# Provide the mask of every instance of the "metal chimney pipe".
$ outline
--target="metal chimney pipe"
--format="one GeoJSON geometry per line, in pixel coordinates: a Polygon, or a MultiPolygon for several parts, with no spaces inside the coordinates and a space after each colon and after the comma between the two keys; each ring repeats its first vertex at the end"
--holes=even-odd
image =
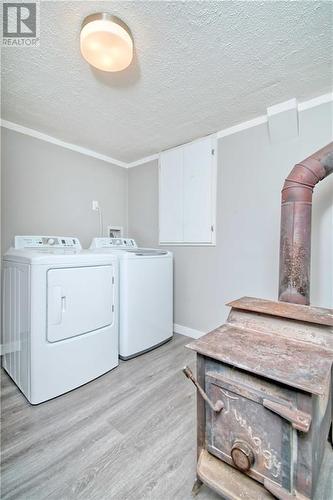
{"type": "Polygon", "coordinates": [[[311,218],[313,189],[316,184],[333,172],[333,142],[326,146],[301,162],[296,164],[286,179],[282,190],[281,207],[280,257],[279,286],[279,301],[308,305],[310,302],[310,271],[311,249],[311,218]]]}

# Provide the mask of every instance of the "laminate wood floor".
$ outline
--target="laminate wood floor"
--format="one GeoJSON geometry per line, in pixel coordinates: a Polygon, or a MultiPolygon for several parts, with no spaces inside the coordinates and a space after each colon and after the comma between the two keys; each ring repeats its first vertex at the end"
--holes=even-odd
{"type": "MultiPolygon", "coordinates": [[[[42,500],[47,499],[65,500],[70,499],[103,500],[190,500],[196,465],[196,425],[195,388],[184,376],[181,370],[186,363],[195,370],[195,354],[183,347],[190,339],[176,334],[172,341],[157,349],[132,360],[120,363],[119,367],[96,380],[72,392],[37,406],[31,406],[6,374],[2,370],[2,499],[42,500]]],[[[318,500],[328,500],[333,490],[332,481],[324,480],[318,500]]],[[[218,496],[203,485],[197,500],[219,500],[218,496]]],[[[332,452],[328,445],[324,463],[325,476],[333,470],[332,452]]]]}

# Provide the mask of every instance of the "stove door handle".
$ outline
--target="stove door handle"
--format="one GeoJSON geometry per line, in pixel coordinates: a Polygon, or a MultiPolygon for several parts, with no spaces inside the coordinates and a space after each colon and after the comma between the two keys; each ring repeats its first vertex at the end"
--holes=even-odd
{"type": "Polygon", "coordinates": [[[195,378],[192,372],[188,366],[183,367],[183,373],[184,373],[186,377],[190,379],[196,387],[198,391],[201,396],[207,403],[214,412],[219,413],[224,408],[224,404],[221,400],[217,400],[215,404],[210,400],[206,393],[199,384],[195,378]]]}

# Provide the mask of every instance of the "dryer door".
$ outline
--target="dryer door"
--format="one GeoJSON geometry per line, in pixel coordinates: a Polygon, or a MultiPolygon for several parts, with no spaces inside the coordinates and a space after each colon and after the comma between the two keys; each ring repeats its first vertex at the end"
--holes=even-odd
{"type": "Polygon", "coordinates": [[[55,342],[79,335],[85,334],[112,324],[114,320],[114,269],[112,265],[103,266],[52,269],[48,271],[47,276],[48,299],[47,308],[47,341],[55,342]]]}

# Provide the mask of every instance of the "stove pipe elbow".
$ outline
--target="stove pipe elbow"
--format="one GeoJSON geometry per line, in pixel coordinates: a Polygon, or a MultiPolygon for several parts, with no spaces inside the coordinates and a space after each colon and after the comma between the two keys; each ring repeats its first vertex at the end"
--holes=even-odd
{"type": "Polygon", "coordinates": [[[280,258],[279,285],[279,301],[308,305],[310,302],[310,272],[311,250],[311,225],[312,195],[315,185],[333,172],[333,142],[296,165],[285,180],[282,191],[281,208],[280,258]]]}

